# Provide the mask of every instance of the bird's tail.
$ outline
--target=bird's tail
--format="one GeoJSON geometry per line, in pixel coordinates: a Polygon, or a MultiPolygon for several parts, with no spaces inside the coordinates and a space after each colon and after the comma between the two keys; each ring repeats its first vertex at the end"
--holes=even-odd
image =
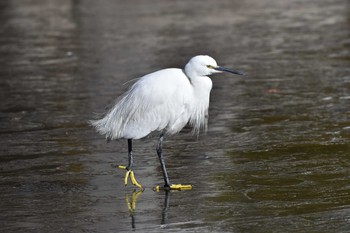
{"type": "Polygon", "coordinates": [[[105,135],[107,140],[111,140],[119,138],[121,138],[123,134],[125,126],[123,118],[123,116],[120,112],[120,109],[118,103],[117,105],[110,109],[101,119],[95,120],[90,120],[89,123],[92,126],[96,129],[96,131],[102,135],[105,135]]]}
{"type": "Polygon", "coordinates": [[[110,138],[109,133],[110,135],[108,128],[106,126],[106,119],[104,116],[104,118],[97,120],[92,120],[88,121],[89,124],[96,129],[96,131],[102,135],[106,135],[107,141],[110,138]]]}
{"type": "Polygon", "coordinates": [[[129,91],[121,97],[115,102],[117,102],[101,119],[97,120],[92,120],[88,123],[95,128],[100,134],[106,136],[107,140],[111,140],[121,138],[123,138],[125,129],[128,123],[139,107],[137,100],[133,94],[129,91]]]}

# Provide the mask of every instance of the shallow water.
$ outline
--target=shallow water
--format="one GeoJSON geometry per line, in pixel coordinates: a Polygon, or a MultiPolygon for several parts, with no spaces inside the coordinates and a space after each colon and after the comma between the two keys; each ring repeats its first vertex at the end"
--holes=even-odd
{"type": "Polygon", "coordinates": [[[1,62],[0,149],[0,232],[208,232],[350,232],[350,37],[349,4],[346,0],[292,1],[265,0],[229,1],[76,1],[72,0],[58,1],[15,0],[0,2],[0,58],[1,62]],[[244,71],[248,75],[241,77],[225,74],[213,76],[214,86],[211,97],[209,132],[196,139],[188,130],[165,140],[165,154],[170,178],[175,183],[192,183],[194,190],[168,193],[152,191],[152,187],[162,183],[161,171],[155,151],[156,137],[134,142],[136,178],[147,188],[143,193],[133,192],[133,187],[123,187],[123,172],[112,166],[127,163],[127,144],[123,141],[107,143],[85,123],[99,113],[129,86],[128,81],[155,70],[168,67],[182,67],[191,56],[204,53],[211,55],[222,65],[244,71]]]}

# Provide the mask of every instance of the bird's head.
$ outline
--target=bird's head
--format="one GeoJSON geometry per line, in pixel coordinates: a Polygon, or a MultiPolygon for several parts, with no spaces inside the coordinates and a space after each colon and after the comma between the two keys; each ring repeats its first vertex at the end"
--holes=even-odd
{"type": "Polygon", "coordinates": [[[231,69],[226,68],[221,66],[218,66],[216,61],[211,57],[206,55],[199,55],[190,59],[190,60],[185,67],[185,70],[187,74],[201,76],[205,76],[210,75],[216,73],[227,72],[238,75],[243,75],[243,73],[239,71],[231,69]]]}

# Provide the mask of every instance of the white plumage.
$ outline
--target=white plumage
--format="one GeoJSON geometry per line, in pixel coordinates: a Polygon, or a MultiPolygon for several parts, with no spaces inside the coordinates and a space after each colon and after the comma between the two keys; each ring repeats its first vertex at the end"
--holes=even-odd
{"type": "Polygon", "coordinates": [[[210,78],[205,75],[221,72],[220,70],[216,70],[217,64],[213,58],[201,55],[192,58],[186,66],[184,70],[175,68],[164,69],[144,76],[139,79],[106,114],[102,119],[90,122],[100,134],[106,135],[107,138],[112,140],[120,138],[133,139],[137,139],[142,138],[154,131],[164,131],[164,133],[171,135],[177,133],[188,123],[192,126],[195,132],[199,132],[201,128],[205,130],[207,126],[208,110],[210,93],[212,86],[212,82],[210,78]]]}
{"type": "Polygon", "coordinates": [[[136,180],[132,168],[133,164],[132,139],[140,139],[155,131],[160,131],[160,136],[156,150],[160,161],[164,179],[164,187],[168,189],[190,189],[192,185],[172,185],[169,180],[166,169],[162,151],[163,133],[171,135],[179,132],[188,122],[193,128],[194,132],[199,133],[200,129],[206,130],[207,126],[208,112],[210,93],[212,86],[212,81],[207,75],[224,71],[236,74],[242,75],[242,73],[219,66],[213,58],[205,55],[200,55],[192,58],[186,65],[184,69],[178,69],[174,68],[164,69],[141,77],[120,99],[105,115],[102,119],[90,122],[100,134],[105,135],[107,139],[114,140],[112,139],[125,138],[128,142],[128,166],[117,166],[127,170],[124,180],[126,186],[129,176],[132,183],[140,188],[143,188],[136,180]]]}

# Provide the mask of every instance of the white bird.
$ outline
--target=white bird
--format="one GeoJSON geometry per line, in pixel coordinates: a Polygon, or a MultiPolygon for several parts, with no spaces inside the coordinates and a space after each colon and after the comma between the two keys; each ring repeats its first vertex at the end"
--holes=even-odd
{"type": "Polygon", "coordinates": [[[216,61],[208,55],[199,55],[190,59],[184,69],[174,68],[170,68],[157,71],[141,77],[127,92],[122,95],[117,103],[106,113],[102,119],[90,121],[91,125],[94,126],[99,133],[106,136],[107,140],[120,139],[127,139],[128,143],[128,166],[117,166],[127,170],[124,181],[126,186],[129,175],[132,183],[142,189],[142,186],[136,181],[132,169],[133,163],[132,140],[145,137],[152,132],[156,131],[160,133],[159,141],[156,149],[162,169],[165,184],[164,189],[191,189],[191,185],[174,185],[170,183],[164,161],[162,150],[162,143],[164,134],[168,135],[172,135],[177,133],[188,124],[193,127],[193,131],[198,134],[201,129],[205,131],[207,127],[210,92],[212,88],[212,82],[208,75],[224,72],[223,71],[239,75],[243,75],[243,73],[220,66],[218,66],[216,61]]]}

